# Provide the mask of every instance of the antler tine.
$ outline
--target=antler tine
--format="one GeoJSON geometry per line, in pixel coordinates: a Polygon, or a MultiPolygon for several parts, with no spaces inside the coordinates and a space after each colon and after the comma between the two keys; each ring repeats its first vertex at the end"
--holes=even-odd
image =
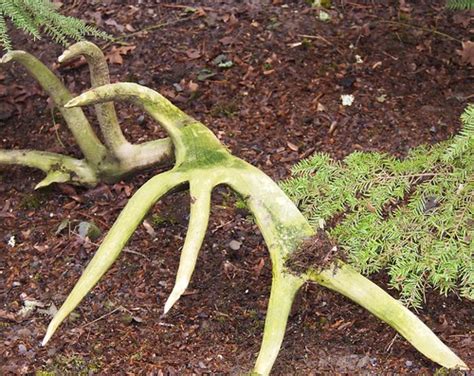
{"type": "Polygon", "coordinates": [[[115,100],[132,102],[137,104],[144,108],[152,117],[162,125],[170,136],[175,147],[180,144],[180,128],[187,124],[196,122],[194,119],[183,112],[160,94],[153,90],[135,83],[116,83],[102,86],[88,91],[69,101],[65,106],[67,108],[100,103],[115,100]]]}
{"type": "Polygon", "coordinates": [[[195,268],[200,248],[203,242],[208,224],[210,212],[210,203],[212,186],[209,182],[197,180],[199,181],[190,180],[191,207],[189,224],[184,245],[181,253],[179,266],[177,272],[175,284],[171,293],[165,304],[164,313],[166,314],[181,296],[188,286],[192,275],[195,268]]]}
{"type": "Polygon", "coordinates": [[[307,274],[308,279],[339,293],[359,304],[377,317],[391,326],[419,351],[432,360],[447,368],[468,369],[467,365],[432,332],[417,316],[382,289],[348,265],[338,260],[337,266],[322,271],[310,270],[307,274]]]}
{"type": "Polygon", "coordinates": [[[51,97],[57,106],[74,136],[87,161],[96,166],[106,157],[107,151],[94,132],[87,119],[81,109],[67,109],[63,107],[64,103],[68,102],[73,96],[56,76],[40,61],[30,54],[23,51],[10,51],[1,58],[0,63],[6,63],[13,61],[17,62],[24,66],[27,70],[37,81],[40,85],[51,97]]]}
{"type": "MultiPolygon", "coordinates": [[[[103,85],[110,84],[110,79],[108,66],[103,52],[93,43],[85,41],[81,41],[70,46],[58,59],[59,62],[65,62],[79,56],[84,56],[89,66],[90,71],[91,83],[92,89],[103,85]]],[[[129,144],[124,135],[120,127],[113,102],[108,103],[102,103],[95,106],[97,118],[102,132],[104,136],[104,141],[116,156],[119,148],[129,144]]]]}
{"type": "Polygon", "coordinates": [[[177,173],[169,171],[156,176],[143,185],[131,198],[121,213],[82,275],[65,301],[50,323],[44,338],[41,344],[45,345],[65,318],[72,312],[85,296],[95,285],[110,267],[121,252],[126,243],[150,208],[156,201],[174,187],[183,183],[187,180],[185,174],[177,173]]]}

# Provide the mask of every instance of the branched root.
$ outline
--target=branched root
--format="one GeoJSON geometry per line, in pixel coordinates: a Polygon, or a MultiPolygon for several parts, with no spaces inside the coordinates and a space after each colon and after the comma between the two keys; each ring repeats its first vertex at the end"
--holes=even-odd
{"type": "MultiPolygon", "coordinates": [[[[14,61],[23,65],[49,95],[57,106],[80,148],[85,158],[81,163],[81,167],[93,171],[86,180],[78,173],[79,177],[57,169],[53,171],[44,171],[48,174],[47,178],[37,185],[37,188],[56,182],[70,182],[78,184],[94,185],[101,181],[111,182],[116,181],[121,177],[137,170],[170,161],[173,153],[171,141],[167,138],[151,141],[136,145],[128,142],[121,131],[113,102],[99,102],[95,107],[99,125],[105,142],[105,147],[100,141],[80,108],[68,108],[63,106],[74,97],[54,73],[33,56],[23,51],[10,51],[0,59],[0,64],[14,61]],[[91,174],[96,177],[91,180],[91,174]]],[[[86,58],[90,69],[92,87],[102,86],[110,83],[108,68],[104,55],[98,47],[88,42],[80,42],[73,45],[60,56],[59,60],[64,62],[82,55],[86,58]]],[[[7,159],[6,164],[15,164],[10,157],[3,157],[7,159]]]]}
{"type": "MultiPolygon", "coordinates": [[[[74,44],[67,49],[63,53],[58,59],[59,62],[66,62],[71,60],[80,56],[84,56],[89,66],[92,89],[103,85],[110,84],[110,78],[107,63],[104,55],[100,49],[92,43],[86,41],[82,41],[74,44]]],[[[124,145],[129,145],[121,130],[117,117],[113,102],[99,104],[95,106],[96,114],[105,142],[110,151],[116,156],[118,151],[124,145]]]]}

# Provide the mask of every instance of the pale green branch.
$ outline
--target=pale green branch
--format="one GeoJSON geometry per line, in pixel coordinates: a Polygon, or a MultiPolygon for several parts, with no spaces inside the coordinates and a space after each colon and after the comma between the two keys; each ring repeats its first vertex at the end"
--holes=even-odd
{"type": "Polygon", "coordinates": [[[176,276],[175,284],[171,293],[165,304],[164,313],[166,314],[169,310],[181,296],[185,291],[188,286],[196,264],[200,248],[204,239],[209,219],[210,209],[210,202],[212,186],[206,178],[202,177],[190,181],[190,187],[191,205],[189,225],[183,248],[181,252],[179,267],[176,276]]]}

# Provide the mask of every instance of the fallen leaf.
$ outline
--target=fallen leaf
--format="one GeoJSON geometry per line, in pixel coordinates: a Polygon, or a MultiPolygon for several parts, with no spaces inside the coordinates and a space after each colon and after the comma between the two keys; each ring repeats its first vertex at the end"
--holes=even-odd
{"type": "Polygon", "coordinates": [[[260,258],[259,262],[253,267],[254,274],[256,277],[260,276],[262,270],[265,264],[265,260],[264,258],[260,258]]]}
{"type": "Polygon", "coordinates": [[[202,69],[199,73],[197,77],[198,80],[200,81],[204,81],[216,75],[217,73],[210,71],[212,70],[206,69],[202,69]]]}
{"type": "Polygon", "coordinates": [[[121,33],[125,32],[124,31],[124,26],[119,24],[113,19],[110,18],[105,21],[105,24],[109,26],[113,26],[121,33]]]}
{"type": "Polygon", "coordinates": [[[200,51],[197,49],[190,49],[186,51],[186,53],[187,57],[192,60],[200,58],[202,56],[200,51]]]}
{"type": "Polygon", "coordinates": [[[471,21],[471,18],[466,11],[466,13],[459,12],[459,13],[454,14],[452,19],[454,24],[463,26],[463,27],[467,28],[469,25],[471,21]]]}
{"type": "Polygon", "coordinates": [[[234,39],[234,38],[230,36],[227,36],[222,38],[218,41],[224,45],[229,45],[233,43],[234,39]]]}
{"type": "Polygon", "coordinates": [[[293,151],[298,151],[299,149],[300,148],[296,145],[290,142],[287,142],[287,146],[293,151]]]}
{"type": "Polygon", "coordinates": [[[143,223],[142,223],[146,231],[151,237],[155,237],[156,235],[156,233],[152,225],[146,220],[144,220],[143,223]]]}
{"type": "Polygon", "coordinates": [[[59,234],[70,225],[70,221],[67,219],[63,219],[57,228],[55,232],[55,235],[57,235],[59,234]]]}
{"type": "Polygon", "coordinates": [[[343,106],[351,106],[353,104],[354,100],[354,96],[352,95],[341,95],[341,101],[343,106]]]}
{"type": "Polygon", "coordinates": [[[53,318],[57,312],[58,310],[54,303],[50,303],[52,304],[46,309],[37,309],[38,312],[45,315],[51,317],[49,318],[53,318]]]}
{"type": "Polygon", "coordinates": [[[92,222],[83,221],[81,222],[80,222],[76,229],[80,238],[84,240],[87,236],[92,241],[98,238],[101,234],[101,230],[92,222]]]}
{"type": "Polygon", "coordinates": [[[463,63],[467,63],[474,66],[474,42],[468,41],[464,41],[466,42],[462,42],[462,50],[457,51],[460,56],[461,56],[461,60],[463,63]]]}
{"type": "Polygon", "coordinates": [[[11,321],[17,321],[16,314],[3,310],[0,309],[0,319],[3,319],[11,321]]]}
{"type": "Polygon", "coordinates": [[[195,92],[197,91],[199,86],[198,84],[193,82],[194,81],[190,81],[188,84],[188,88],[190,92],[195,92]]]}
{"type": "Polygon", "coordinates": [[[385,94],[381,94],[380,96],[376,97],[376,100],[380,103],[384,103],[387,99],[387,95],[385,94]]]}
{"type": "Polygon", "coordinates": [[[125,27],[126,30],[130,32],[134,32],[137,30],[130,24],[126,24],[125,27]]]}
{"type": "Polygon", "coordinates": [[[111,50],[106,54],[106,58],[109,63],[112,64],[116,64],[121,65],[123,64],[123,60],[122,55],[126,55],[130,52],[134,50],[136,47],[135,45],[131,45],[129,46],[125,46],[119,47],[113,46],[111,50]]]}

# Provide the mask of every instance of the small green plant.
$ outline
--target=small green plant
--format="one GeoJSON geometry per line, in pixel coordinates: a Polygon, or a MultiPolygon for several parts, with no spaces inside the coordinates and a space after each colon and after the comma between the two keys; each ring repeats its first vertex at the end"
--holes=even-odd
{"type": "Polygon", "coordinates": [[[474,106],[470,105],[461,117],[463,126],[461,132],[452,140],[429,147],[421,146],[412,150],[403,161],[385,154],[354,152],[342,162],[333,161],[327,154],[318,154],[295,165],[292,171],[293,177],[281,184],[286,193],[290,196],[314,226],[327,230],[347,254],[351,264],[367,275],[385,268],[390,276],[390,285],[400,290],[402,301],[417,308],[421,306],[425,289],[430,285],[444,294],[455,290],[468,299],[474,299],[474,264],[473,260],[474,214],[474,106]]]}
{"type": "Polygon", "coordinates": [[[8,29],[6,19],[10,20],[14,26],[22,30],[35,39],[40,39],[42,34],[44,33],[51,37],[55,42],[65,45],[71,40],[79,41],[83,39],[87,36],[91,36],[106,39],[111,39],[106,33],[101,31],[79,19],[71,17],[64,16],[58,13],[55,5],[50,0],[2,0],[0,3],[0,44],[4,49],[8,51],[12,49],[12,43],[8,33],[8,29]]]}

